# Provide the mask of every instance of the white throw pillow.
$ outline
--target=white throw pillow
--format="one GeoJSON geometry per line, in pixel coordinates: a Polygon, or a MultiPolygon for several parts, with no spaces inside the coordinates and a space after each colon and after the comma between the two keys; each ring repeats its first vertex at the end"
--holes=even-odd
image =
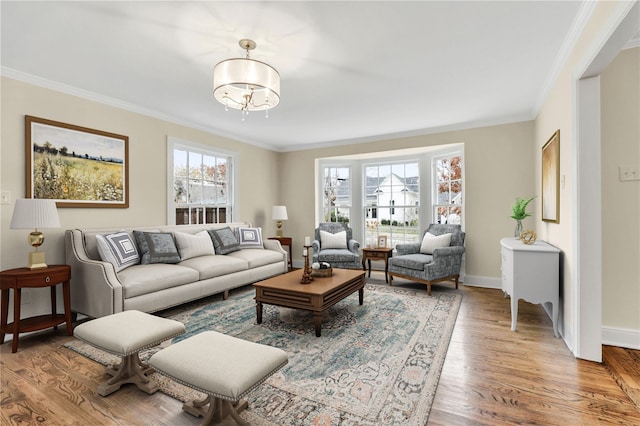
{"type": "Polygon", "coordinates": [[[101,260],[109,262],[115,266],[116,273],[132,265],[140,264],[140,256],[135,243],[131,237],[127,232],[123,231],[117,233],[105,235],[96,234],[97,245],[101,260]]]}
{"type": "Polygon", "coordinates": [[[320,230],[320,234],[321,246],[322,249],[347,249],[347,236],[346,231],[342,231],[334,234],[326,231],[320,230]]]}
{"type": "Polygon", "coordinates": [[[420,252],[424,254],[433,254],[433,252],[436,248],[449,247],[450,245],[452,233],[448,233],[437,236],[427,232],[425,234],[421,244],[420,252]]]}
{"type": "Polygon", "coordinates": [[[190,258],[207,255],[211,255],[215,254],[213,243],[207,231],[203,230],[195,235],[181,232],[174,232],[174,236],[180,255],[181,260],[186,260],[190,258]]]}

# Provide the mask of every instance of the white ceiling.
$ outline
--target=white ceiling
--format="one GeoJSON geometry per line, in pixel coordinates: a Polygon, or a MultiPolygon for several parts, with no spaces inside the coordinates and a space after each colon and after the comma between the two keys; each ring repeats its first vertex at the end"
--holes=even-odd
{"type": "Polygon", "coordinates": [[[262,2],[128,2],[1,2],[1,74],[187,125],[249,143],[282,151],[363,141],[533,119],[569,47],[585,4],[580,1],[508,1],[262,2]],[[212,67],[222,59],[245,56],[238,44],[240,38],[251,38],[258,43],[250,57],[269,63],[281,73],[281,101],[266,120],[262,113],[252,113],[243,123],[239,110],[226,111],[212,96],[212,67]]]}

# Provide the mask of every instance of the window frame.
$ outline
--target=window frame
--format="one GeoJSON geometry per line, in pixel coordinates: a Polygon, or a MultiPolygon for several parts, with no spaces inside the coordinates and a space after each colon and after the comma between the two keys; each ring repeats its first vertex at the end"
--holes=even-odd
{"type": "Polygon", "coordinates": [[[187,216],[190,225],[194,213],[191,209],[202,209],[204,210],[195,212],[196,217],[204,219],[198,224],[225,223],[229,223],[233,222],[238,210],[236,203],[236,174],[237,154],[226,150],[173,137],[168,136],[167,141],[167,225],[176,225],[177,210],[180,206],[184,206],[189,209],[187,216]],[[208,156],[216,158],[223,158],[226,160],[227,192],[226,197],[228,202],[224,203],[175,203],[174,174],[174,149],[184,150],[188,153],[194,153],[208,156]],[[225,216],[223,222],[217,221],[218,217],[211,223],[206,220],[208,214],[218,213],[221,208],[225,208],[225,216]],[[206,211],[213,208],[213,211],[206,211]]]}
{"type": "MultiPolygon", "coordinates": [[[[430,214],[432,223],[440,223],[440,219],[438,216],[437,212],[439,208],[445,208],[448,210],[452,208],[458,208],[460,211],[460,222],[455,224],[464,225],[465,213],[464,209],[465,203],[464,199],[466,190],[465,185],[465,164],[463,152],[462,150],[455,150],[441,153],[432,156],[431,160],[432,178],[431,193],[432,191],[431,208],[431,212],[430,214]],[[440,204],[438,197],[438,187],[441,183],[438,178],[437,162],[444,159],[450,160],[456,157],[460,157],[462,163],[460,180],[461,190],[460,202],[458,203],[440,204]]],[[[458,181],[449,178],[448,182],[449,186],[454,181],[458,181]]],[[[452,200],[451,195],[448,199],[452,200]]],[[[449,223],[448,218],[446,223],[449,223]]]]}

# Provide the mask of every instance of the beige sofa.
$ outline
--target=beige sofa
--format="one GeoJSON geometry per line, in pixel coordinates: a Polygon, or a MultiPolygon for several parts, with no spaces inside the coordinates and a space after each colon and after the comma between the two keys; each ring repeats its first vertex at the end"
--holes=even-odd
{"type": "Polygon", "coordinates": [[[96,236],[126,231],[131,235],[134,230],[150,232],[180,232],[194,235],[204,230],[228,227],[235,230],[239,227],[251,227],[250,223],[232,223],[226,224],[146,227],[102,229],[75,229],[65,231],[66,262],[71,265],[71,312],[95,318],[127,310],[137,310],[145,312],[153,312],[218,293],[223,293],[226,299],[229,290],[287,272],[287,253],[277,240],[263,239],[263,248],[243,248],[233,253],[198,256],[173,264],[161,263],[132,265],[118,272],[112,263],[101,260],[96,236]]]}

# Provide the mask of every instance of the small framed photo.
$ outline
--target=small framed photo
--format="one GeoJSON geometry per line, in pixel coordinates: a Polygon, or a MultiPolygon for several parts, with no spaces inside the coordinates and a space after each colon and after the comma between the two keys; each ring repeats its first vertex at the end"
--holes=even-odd
{"type": "Polygon", "coordinates": [[[385,248],[386,246],[387,241],[386,236],[379,236],[378,239],[378,248],[385,248]]]}

